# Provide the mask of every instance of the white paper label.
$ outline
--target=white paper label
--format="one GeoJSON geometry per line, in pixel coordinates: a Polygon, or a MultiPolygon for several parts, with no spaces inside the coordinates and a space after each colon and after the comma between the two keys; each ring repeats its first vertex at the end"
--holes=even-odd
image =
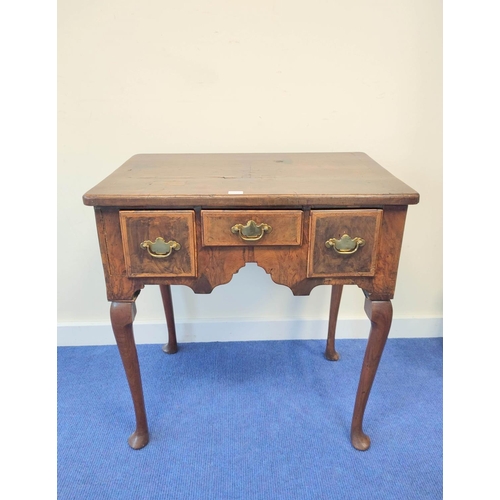
{"type": "Polygon", "coordinates": [[[239,194],[243,194],[243,191],[228,191],[228,194],[233,195],[239,194]]]}

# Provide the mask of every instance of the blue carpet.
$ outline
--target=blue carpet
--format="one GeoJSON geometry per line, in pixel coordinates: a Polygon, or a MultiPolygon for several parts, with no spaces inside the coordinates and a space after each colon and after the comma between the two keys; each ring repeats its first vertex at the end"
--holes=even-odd
{"type": "Polygon", "coordinates": [[[138,345],[150,432],[150,444],[137,452],[128,447],[127,438],[134,429],[133,407],[116,346],[58,347],[58,496],[59,500],[130,499],[282,499],[417,500],[442,498],[442,338],[427,339],[388,339],[365,414],[364,429],[373,444],[367,452],[356,451],[349,442],[350,421],[366,340],[337,340],[341,361],[331,362],[323,359],[325,341],[287,341],[200,343],[181,344],[178,354],[166,356],[158,345],[138,345]]]}

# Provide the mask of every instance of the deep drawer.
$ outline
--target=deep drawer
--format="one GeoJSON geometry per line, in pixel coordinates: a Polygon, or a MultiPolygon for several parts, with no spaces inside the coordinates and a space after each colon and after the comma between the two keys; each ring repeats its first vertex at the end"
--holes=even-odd
{"type": "Polygon", "coordinates": [[[120,222],[125,262],[128,276],[135,277],[150,277],[161,276],[165,277],[180,276],[196,276],[196,255],[194,211],[120,211],[120,222]]]}
{"type": "Polygon", "coordinates": [[[362,276],[373,276],[375,272],[376,258],[378,239],[382,217],[382,210],[372,209],[365,209],[361,210],[315,210],[311,212],[310,241],[307,277],[362,276]]]}

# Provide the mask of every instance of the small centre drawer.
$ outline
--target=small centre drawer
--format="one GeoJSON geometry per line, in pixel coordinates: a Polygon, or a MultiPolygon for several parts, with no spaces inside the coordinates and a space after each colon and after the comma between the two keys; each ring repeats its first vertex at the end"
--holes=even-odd
{"type": "Polygon", "coordinates": [[[302,230],[303,212],[299,210],[203,210],[201,214],[202,224],[202,246],[285,246],[300,245],[302,241],[302,230]]]}
{"type": "Polygon", "coordinates": [[[120,222],[125,262],[128,276],[135,277],[159,277],[196,276],[196,264],[195,222],[194,211],[154,211],[139,210],[135,211],[120,211],[120,222]]]}

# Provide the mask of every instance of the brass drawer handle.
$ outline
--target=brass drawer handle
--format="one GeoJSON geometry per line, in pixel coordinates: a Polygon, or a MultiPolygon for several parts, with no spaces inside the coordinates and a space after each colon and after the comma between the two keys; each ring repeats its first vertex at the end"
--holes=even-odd
{"type": "Polygon", "coordinates": [[[171,240],[167,242],[161,237],[157,237],[154,243],[149,240],[143,241],[140,245],[141,248],[146,249],[151,256],[157,258],[165,258],[170,256],[173,250],[177,251],[182,247],[178,242],[171,240]]]}
{"type": "Polygon", "coordinates": [[[330,239],[325,242],[325,246],[328,248],[332,248],[338,253],[343,255],[347,255],[355,253],[359,247],[365,246],[365,239],[358,237],[352,238],[347,234],[343,234],[340,240],[333,238],[330,239]]]}
{"type": "Polygon", "coordinates": [[[270,225],[263,223],[257,225],[255,221],[249,220],[246,225],[238,224],[234,225],[231,229],[232,234],[239,234],[240,238],[245,241],[255,242],[261,239],[264,235],[264,234],[272,231],[272,227],[270,225]]]}

